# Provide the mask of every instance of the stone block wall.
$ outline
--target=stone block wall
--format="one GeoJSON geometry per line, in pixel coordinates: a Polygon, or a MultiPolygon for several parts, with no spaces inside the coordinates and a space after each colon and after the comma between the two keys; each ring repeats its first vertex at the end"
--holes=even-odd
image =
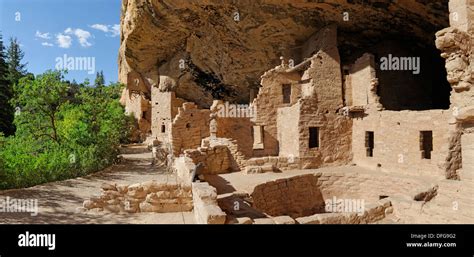
{"type": "Polygon", "coordinates": [[[172,123],[172,146],[174,155],[177,156],[187,149],[193,149],[199,147],[202,139],[209,136],[209,130],[210,110],[206,109],[198,109],[195,103],[188,102],[183,104],[183,106],[178,109],[178,112],[172,123]]]}
{"type": "Polygon", "coordinates": [[[276,216],[287,215],[293,218],[310,215],[319,212],[323,212],[324,208],[324,202],[322,194],[317,185],[317,178],[312,175],[304,175],[300,176],[296,176],[288,179],[280,179],[275,181],[271,181],[257,186],[251,195],[253,200],[253,206],[258,209],[272,216],[276,216]]]}
{"type": "Polygon", "coordinates": [[[176,172],[178,183],[186,187],[191,185],[193,181],[193,173],[196,167],[192,159],[188,157],[182,156],[183,157],[176,158],[173,163],[173,167],[176,172]]]}
{"type": "Polygon", "coordinates": [[[299,156],[302,169],[315,168],[333,165],[344,165],[350,162],[352,157],[351,152],[352,120],[344,116],[332,109],[327,112],[322,112],[321,106],[315,104],[309,99],[302,99],[300,104],[299,135],[299,156]],[[310,127],[317,127],[319,131],[319,147],[309,148],[310,131],[310,127]]]}
{"type": "Polygon", "coordinates": [[[217,105],[223,105],[224,101],[216,100],[210,108],[211,112],[214,117],[216,124],[216,132],[215,137],[220,138],[227,138],[231,140],[235,140],[239,151],[247,158],[252,157],[253,153],[253,140],[252,127],[254,124],[251,117],[221,117],[217,115],[218,109],[217,105]]]}
{"type": "Polygon", "coordinates": [[[83,205],[84,209],[88,210],[95,209],[101,211],[107,211],[116,213],[123,212],[131,213],[142,212],[155,212],[159,213],[170,212],[185,212],[193,210],[193,204],[191,191],[191,187],[185,187],[175,183],[160,183],[155,180],[129,185],[106,184],[102,185],[102,192],[100,196],[94,197],[88,200],[84,201],[83,205]]]}
{"type": "Polygon", "coordinates": [[[201,224],[224,224],[226,219],[226,215],[217,204],[217,193],[215,188],[211,186],[206,182],[196,182],[192,184],[192,189],[195,219],[196,223],[201,224]]]}
{"type": "Polygon", "coordinates": [[[374,56],[370,54],[366,53],[356,60],[356,62],[352,65],[350,69],[349,80],[351,91],[351,97],[352,101],[350,106],[365,106],[371,104],[379,104],[379,98],[376,94],[376,88],[370,88],[370,83],[376,79],[375,63],[374,56]]]}
{"type": "Polygon", "coordinates": [[[450,149],[449,142],[452,127],[447,123],[453,117],[451,111],[435,110],[429,110],[427,111],[403,111],[399,112],[393,111],[370,112],[368,116],[358,119],[354,119],[352,142],[353,160],[357,165],[373,169],[378,169],[386,171],[394,171],[412,175],[429,175],[441,177],[445,177],[446,163],[450,149]],[[431,159],[423,159],[421,154],[420,145],[420,131],[432,131],[433,139],[433,150],[431,153],[431,159]],[[366,131],[374,131],[374,142],[373,157],[367,156],[365,137],[366,131]]]}
{"type": "MultiPolygon", "coordinates": [[[[283,102],[283,85],[286,84],[296,87],[299,82],[301,77],[297,72],[289,73],[280,73],[279,71],[284,68],[280,66],[272,70],[268,71],[262,76],[261,85],[262,85],[257,96],[254,100],[253,104],[257,109],[257,116],[255,120],[255,125],[259,126],[263,126],[264,134],[263,133],[264,149],[260,150],[253,150],[253,156],[259,156],[278,155],[279,150],[278,139],[277,116],[277,111],[279,107],[287,107],[295,103],[294,102],[286,103],[283,102]]],[[[292,97],[292,101],[296,101],[296,99],[292,97]]],[[[292,96],[293,94],[293,88],[292,90],[292,96]]]]}
{"type": "Polygon", "coordinates": [[[299,169],[300,167],[299,157],[292,158],[284,157],[270,156],[266,156],[268,157],[257,157],[249,159],[245,161],[245,165],[248,167],[256,167],[271,166],[275,169],[272,171],[278,171],[299,169]]]}
{"type": "Polygon", "coordinates": [[[366,224],[375,222],[381,220],[385,218],[386,214],[393,212],[393,208],[389,199],[383,199],[371,204],[365,206],[364,212],[360,213],[346,212],[348,213],[322,213],[316,214],[309,216],[297,218],[296,221],[299,224],[366,224]]]}
{"type": "Polygon", "coordinates": [[[207,147],[199,147],[196,149],[188,149],[184,151],[184,156],[190,158],[194,164],[204,163],[202,170],[200,170],[198,175],[203,174],[216,174],[227,173],[232,171],[231,162],[231,158],[229,150],[226,145],[217,145],[219,146],[207,147]]]}
{"type": "Polygon", "coordinates": [[[152,136],[157,139],[165,145],[169,145],[172,140],[172,122],[177,114],[179,109],[185,101],[182,99],[176,97],[174,92],[161,92],[158,87],[152,87],[152,99],[151,103],[152,107],[151,124],[151,128],[152,136]]]}

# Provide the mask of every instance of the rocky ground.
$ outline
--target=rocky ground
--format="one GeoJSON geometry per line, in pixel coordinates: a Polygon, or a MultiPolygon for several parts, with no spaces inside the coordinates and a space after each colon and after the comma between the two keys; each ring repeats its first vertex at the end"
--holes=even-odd
{"type": "Polygon", "coordinates": [[[117,214],[102,212],[86,212],[79,210],[85,200],[100,193],[102,183],[130,184],[152,180],[165,182],[170,180],[175,181],[176,177],[168,173],[165,169],[151,165],[151,153],[134,153],[130,150],[128,154],[123,154],[123,159],[121,163],[110,167],[100,172],[84,177],[49,183],[28,188],[2,191],[0,191],[0,199],[4,199],[8,196],[12,199],[38,199],[38,216],[33,216],[28,213],[0,213],[0,223],[49,224],[75,224],[96,223],[119,224],[185,224],[194,223],[194,218],[192,212],[174,213],[149,213],[127,214],[117,214]]]}

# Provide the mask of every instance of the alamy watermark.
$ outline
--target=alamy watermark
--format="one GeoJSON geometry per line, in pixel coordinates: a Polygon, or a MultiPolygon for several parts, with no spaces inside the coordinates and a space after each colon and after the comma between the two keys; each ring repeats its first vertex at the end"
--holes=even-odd
{"type": "Polygon", "coordinates": [[[95,72],[95,57],[77,57],[67,56],[65,53],[62,57],[58,57],[55,59],[56,65],[55,63],[55,68],[58,70],[81,71],[87,71],[89,75],[90,74],[94,74],[95,72]]]}
{"type": "Polygon", "coordinates": [[[339,213],[346,212],[350,212],[363,213],[365,210],[365,203],[364,199],[339,199],[334,196],[332,199],[325,200],[325,211],[328,212],[335,212],[339,213]]]}
{"type": "Polygon", "coordinates": [[[0,198],[0,213],[30,213],[31,216],[37,216],[38,212],[38,200],[36,199],[17,199],[8,196],[4,198],[0,198]]]}
{"type": "Polygon", "coordinates": [[[217,105],[217,116],[221,118],[252,118],[256,117],[256,110],[257,112],[256,106],[255,106],[251,104],[230,104],[229,102],[225,102],[225,103],[217,105]]]}
{"type": "Polygon", "coordinates": [[[412,71],[413,74],[419,74],[420,72],[420,57],[402,57],[392,56],[392,54],[388,54],[390,55],[386,56],[380,58],[380,70],[385,71],[385,70],[398,71],[412,71]]]}

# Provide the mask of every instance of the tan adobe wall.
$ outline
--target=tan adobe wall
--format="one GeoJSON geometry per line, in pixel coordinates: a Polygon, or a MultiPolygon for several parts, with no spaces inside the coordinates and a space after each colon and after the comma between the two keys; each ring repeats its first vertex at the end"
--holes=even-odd
{"type": "Polygon", "coordinates": [[[188,149],[193,149],[199,147],[202,139],[209,136],[209,130],[210,110],[206,109],[198,109],[194,103],[188,102],[183,104],[183,106],[178,109],[178,113],[172,123],[172,139],[173,153],[176,157],[185,150],[188,149]]]}
{"type": "Polygon", "coordinates": [[[199,171],[198,175],[205,174],[216,174],[227,173],[232,170],[231,165],[231,158],[229,150],[224,144],[219,146],[209,147],[199,147],[196,149],[188,149],[184,151],[186,157],[190,158],[195,164],[203,163],[204,165],[200,171],[199,171]]]}
{"type": "Polygon", "coordinates": [[[157,213],[190,211],[193,209],[193,200],[190,186],[184,186],[174,183],[158,182],[154,180],[128,185],[122,185],[103,183],[102,188],[101,196],[93,197],[89,200],[84,201],[83,206],[86,210],[96,209],[102,211],[102,210],[116,213],[121,212],[133,213],[140,212],[157,212],[157,213]]]}
{"type": "Polygon", "coordinates": [[[152,105],[152,112],[151,116],[152,124],[151,126],[152,136],[160,141],[166,145],[170,143],[172,139],[172,122],[178,112],[178,108],[181,107],[185,100],[176,97],[174,92],[161,92],[158,87],[152,87],[152,93],[151,91],[152,99],[151,103],[152,105]],[[162,125],[166,126],[165,127],[165,133],[162,132],[162,125]]]}
{"type": "Polygon", "coordinates": [[[380,164],[383,171],[393,171],[410,174],[431,175],[445,177],[445,172],[446,158],[448,157],[450,132],[451,127],[448,122],[452,117],[452,113],[448,110],[429,110],[425,111],[370,111],[366,117],[353,120],[353,132],[352,141],[353,161],[358,165],[374,169],[380,164]],[[431,159],[422,159],[420,147],[420,131],[433,131],[433,150],[431,153],[431,159]],[[365,131],[374,131],[374,144],[373,157],[366,157],[365,131]]]}
{"type": "Polygon", "coordinates": [[[352,121],[349,117],[344,116],[340,113],[335,113],[335,110],[331,110],[327,113],[322,113],[320,107],[313,103],[311,99],[302,99],[300,109],[299,132],[299,145],[300,153],[299,153],[301,168],[305,169],[310,168],[316,168],[325,166],[344,165],[350,162],[352,158],[351,149],[352,121]],[[319,127],[319,147],[315,148],[309,148],[309,127],[319,127]]]}
{"type": "Polygon", "coordinates": [[[280,73],[275,69],[267,72],[262,76],[261,87],[256,99],[254,100],[254,104],[256,104],[257,112],[257,116],[255,121],[255,125],[264,126],[264,133],[263,137],[264,141],[264,150],[253,150],[253,156],[257,156],[278,155],[277,112],[278,107],[287,107],[294,103],[296,93],[292,95],[290,103],[283,103],[283,97],[282,84],[290,84],[292,87],[292,92],[294,92],[293,88],[298,86],[298,82],[300,81],[300,76],[296,73],[280,73]]]}
{"type": "Polygon", "coordinates": [[[279,156],[288,156],[299,157],[299,150],[300,144],[298,136],[299,132],[299,125],[298,127],[300,116],[300,104],[294,104],[293,106],[280,108],[278,109],[277,124],[278,130],[279,150],[279,156]]]}
{"type": "Polygon", "coordinates": [[[193,203],[194,207],[193,212],[194,212],[195,220],[197,224],[224,224],[226,219],[226,213],[218,206],[217,199],[217,192],[215,188],[211,186],[206,182],[196,182],[192,183],[192,187],[193,203]]]}
{"type": "Polygon", "coordinates": [[[377,81],[375,68],[375,63],[374,56],[370,54],[366,53],[357,59],[355,63],[351,66],[350,70],[349,79],[350,82],[352,95],[351,96],[352,101],[350,105],[353,106],[364,106],[370,104],[379,104],[379,98],[376,94],[376,88],[371,88],[367,83],[376,83],[377,81]]]}
{"type": "Polygon", "coordinates": [[[287,179],[283,179],[272,181],[256,186],[251,195],[253,200],[253,206],[267,214],[273,216],[287,215],[294,218],[311,215],[315,213],[324,212],[324,201],[321,192],[317,186],[317,178],[312,175],[304,175],[302,176],[297,176],[287,179]]]}

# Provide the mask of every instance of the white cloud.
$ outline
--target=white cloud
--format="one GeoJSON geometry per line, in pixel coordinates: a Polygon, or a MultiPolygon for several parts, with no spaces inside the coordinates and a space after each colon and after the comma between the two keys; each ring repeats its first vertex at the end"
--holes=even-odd
{"type": "Polygon", "coordinates": [[[81,29],[80,28],[76,29],[67,28],[64,32],[71,35],[74,34],[77,38],[78,39],[81,46],[84,47],[89,47],[93,45],[87,40],[91,37],[91,33],[85,30],[81,29]]]}
{"type": "Polygon", "coordinates": [[[54,45],[52,44],[47,42],[43,42],[42,45],[45,46],[51,47],[54,45]]]}
{"type": "Polygon", "coordinates": [[[105,32],[108,32],[109,30],[108,26],[103,24],[94,24],[89,27],[105,32]]]}
{"type": "Polygon", "coordinates": [[[112,37],[115,37],[120,35],[120,25],[118,24],[114,24],[112,27],[112,37]]]}
{"type": "Polygon", "coordinates": [[[58,46],[62,48],[69,48],[71,46],[72,42],[72,38],[70,36],[59,33],[59,34],[56,35],[58,46]]]}
{"type": "Polygon", "coordinates": [[[94,29],[99,30],[103,32],[107,33],[108,36],[115,37],[120,35],[120,25],[118,24],[111,25],[101,24],[94,24],[90,26],[90,27],[94,29]]]}
{"type": "Polygon", "coordinates": [[[74,32],[74,33],[78,39],[82,47],[89,47],[92,45],[88,40],[91,36],[90,32],[80,29],[76,29],[74,32]]]}
{"type": "Polygon", "coordinates": [[[51,38],[49,34],[50,33],[41,33],[41,32],[37,30],[35,36],[42,39],[49,39],[51,38]]]}

